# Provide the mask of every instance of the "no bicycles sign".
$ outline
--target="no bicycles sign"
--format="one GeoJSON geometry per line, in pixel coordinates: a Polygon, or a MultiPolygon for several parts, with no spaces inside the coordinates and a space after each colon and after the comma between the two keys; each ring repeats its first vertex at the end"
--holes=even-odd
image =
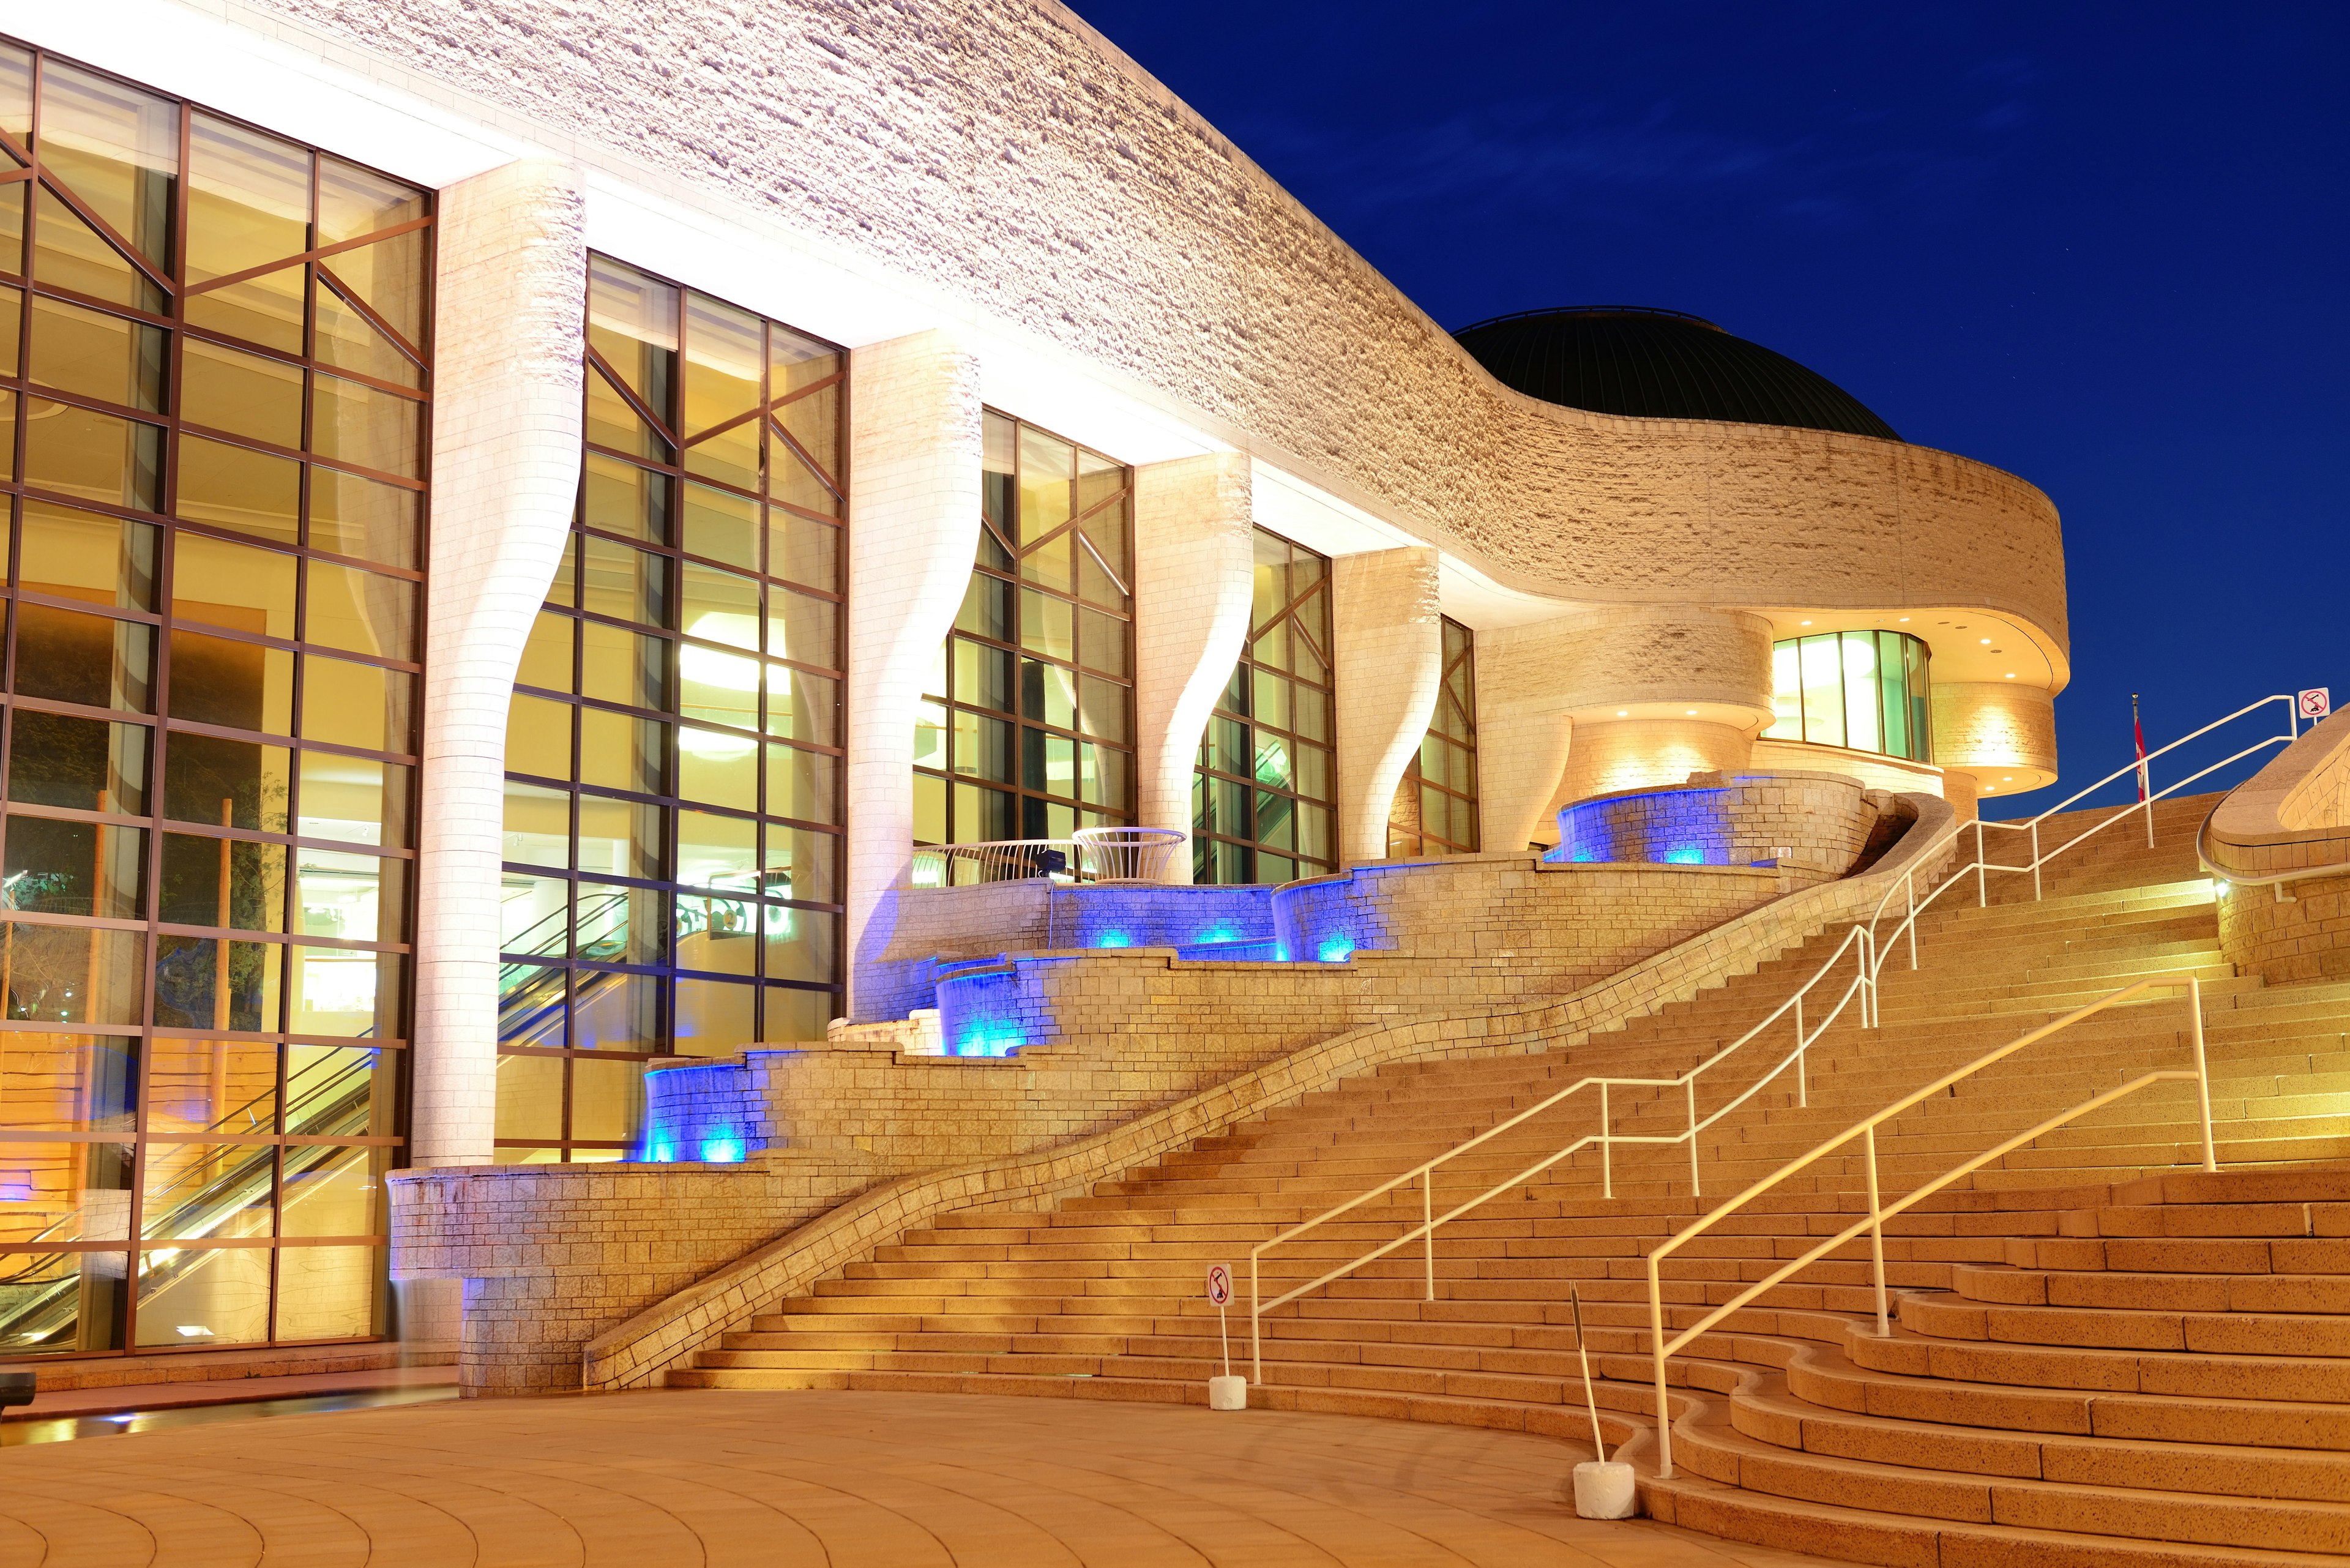
{"type": "Polygon", "coordinates": [[[1207,1272],[1207,1293],[1211,1303],[1222,1308],[1230,1301],[1232,1293],[1231,1273],[1227,1265],[1217,1263],[1210,1267],[1207,1272]]]}
{"type": "Polygon", "coordinates": [[[2330,715],[2330,688],[2305,689],[2298,692],[2297,708],[2300,718],[2318,721],[2330,715]]]}

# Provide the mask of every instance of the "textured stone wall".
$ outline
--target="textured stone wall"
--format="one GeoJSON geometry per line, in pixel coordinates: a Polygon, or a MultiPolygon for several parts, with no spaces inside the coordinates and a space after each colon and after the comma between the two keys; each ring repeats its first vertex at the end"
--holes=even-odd
{"type": "Polygon", "coordinates": [[[851,356],[850,491],[847,805],[849,830],[846,870],[850,981],[849,1017],[877,1018],[859,994],[865,970],[888,947],[911,859],[913,727],[923,683],[965,592],[981,524],[981,406],[977,361],[941,334],[929,331],[857,350],[851,356]]]}
{"type": "Polygon", "coordinates": [[[1426,1016],[1568,992],[1626,968],[1779,896],[1787,887],[1777,871],[1733,867],[1542,866],[1531,857],[1492,855],[1367,866],[1343,876],[1282,889],[1275,907],[1284,942],[1303,943],[1291,963],[1184,959],[1160,949],[1020,955],[939,982],[939,1000],[948,1048],[976,1030],[993,1049],[1081,1048],[1105,1069],[1171,1056],[1227,1075],[1343,1028],[1386,1017],[1426,1016]],[[1400,944],[1388,951],[1358,947],[1358,932],[1400,944]]]}
{"type": "Polygon", "coordinates": [[[392,1172],[392,1276],[400,1281],[463,1280],[463,1318],[458,1354],[460,1393],[465,1397],[553,1393],[581,1387],[581,1345],[598,1332],[680,1291],[793,1223],[813,1218],[873,1183],[868,1161],[824,1161],[778,1155],[738,1165],[589,1165],[457,1168],[392,1172]]]}
{"type": "Polygon", "coordinates": [[[1845,875],[1861,853],[1881,812],[1856,779],[1829,774],[1792,773],[1776,774],[1695,774],[1683,786],[1627,792],[1574,803],[1558,812],[1559,857],[1569,862],[1661,862],[1671,857],[1697,856],[1694,864],[1742,866],[1773,858],[1798,887],[1845,875]]]}
{"type": "Polygon", "coordinates": [[[1938,767],[1969,772],[1982,794],[2012,794],[2052,782],[2057,777],[2057,753],[2052,694],[2046,691],[2012,682],[1935,682],[1931,686],[1933,755],[1938,767]]]}
{"type": "Polygon", "coordinates": [[[1166,865],[1166,880],[1188,884],[1192,873],[1188,838],[1191,822],[1191,786],[1204,726],[1248,636],[1253,590],[1253,472],[1245,454],[1231,452],[1140,466],[1135,475],[1135,699],[1138,730],[1138,824],[1180,829],[1188,842],[1166,865]]]}
{"type": "Polygon", "coordinates": [[[1492,851],[1513,851],[1551,837],[1558,787],[1571,747],[1573,725],[1561,699],[1554,672],[1555,628],[1546,624],[1478,632],[1475,646],[1479,800],[1481,844],[1492,851]]]}
{"type": "Polygon", "coordinates": [[[1752,758],[1751,731],[1699,718],[1633,718],[1600,721],[1577,720],[1573,726],[1567,759],[1551,801],[1552,811],[1578,800],[1653,786],[1674,786],[1699,773],[1737,774],[1748,770],[1752,758]]]}
{"type": "Polygon", "coordinates": [[[776,223],[1128,377],[1262,456],[1402,523],[1515,587],[1598,601],[1846,606],[1976,604],[2023,618],[2064,657],[2064,567],[2055,510],[2031,484],[1982,464],[1920,447],[1844,434],[1704,421],[1634,421],[1555,408],[1502,389],[1431,321],[1213,130],[1062,6],[1023,0],[957,0],[882,8],[850,0],[784,0],[761,7],[648,6],[623,0],[268,0],[268,10],[380,54],[388,70],[473,95],[614,171],[776,223]]]}
{"type": "Polygon", "coordinates": [[[1089,1137],[1021,1154],[982,1159],[882,1184],[774,1240],[588,1341],[583,1356],[586,1386],[603,1390],[650,1386],[721,1334],[916,1228],[951,1212],[996,1209],[1034,1210],[1354,1075],[1393,1062],[1556,1050],[1603,1039],[1607,1032],[1756,966],[1828,926],[1865,918],[1913,867],[1931,875],[1950,859],[1954,823],[1948,805],[1929,795],[1903,796],[1918,819],[1908,836],[1867,872],[1781,898],[1569,997],[1413,1021],[1386,1020],[1327,1038],[1089,1137]]]}
{"type": "Polygon", "coordinates": [[[569,536],[580,473],[586,261],[580,171],[564,163],[523,161],[443,191],[438,207],[431,553],[419,843],[414,1084],[410,1164],[473,1164],[489,1160],[494,1137],[503,769],[508,700],[522,649],[569,536]]]}
{"type": "Polygon", "coordinates": [[[2213,812],[2201,846],[2210,865],[2230,881],[2218,901],[2222,953],[2240,969],[2274,984],[2350,978],[2350,873],[2292,879],[2280,886],[2262,880],[2299,872],[2350,867],[2350,711],[2345,711],[2304,732],[2251,780],[2226,795],[2213,812]]]}
{"type": "Polygon", "coordinates": [[[1443,659],[1437,550],[1418,546],[1342,556],[1332,563],[1339,861],[1385,859],[1390,806],[1400,781],[1428,729],[1442,678],[1443,659]]]}

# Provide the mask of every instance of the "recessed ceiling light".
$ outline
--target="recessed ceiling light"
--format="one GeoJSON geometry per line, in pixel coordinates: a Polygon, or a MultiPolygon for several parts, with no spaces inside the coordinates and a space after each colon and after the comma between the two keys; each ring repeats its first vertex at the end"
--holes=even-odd
{"type": "Polygon", "coordinates": [[[1685,710],[1686,716],[1696,716],[1698,711],[1694,709],[1685,710]]]}
{"type": "Polygon", "coordinates": [[[1807,627],[1814,624],[1812,620],[1806,619],[1800,622],[1800,625],[1807,627]]]}
{"type": "Polygon", "coordinates": [[[1983,646],[1989,646],[1991,640],[1988,638],[1979,639],[1979,643],[1983,646]]]}
{"type": "Polygon", "coordinates": [[[2002,782],[2012,782],[2012,775],[2002,775],[2002,782]]]}
{"type": "Polygon", "coordinates": [[[1619,719],[1628,717],[1628,710],[1618,710],[1617,715],[1619,719]]]}

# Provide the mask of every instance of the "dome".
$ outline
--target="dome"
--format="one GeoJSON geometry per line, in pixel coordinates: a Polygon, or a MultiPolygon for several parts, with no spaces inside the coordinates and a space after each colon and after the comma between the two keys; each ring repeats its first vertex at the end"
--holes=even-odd
{"type": "Polygon", "coordinates": [[[1898,433],[1857,400],[1822,376],[1777,352],[1731,335],[1709,321],[1679,312],[1635,306],[1582,306],[1523,312],[1491,318],[1457,330],[1453,337],[1496,379],[1523,393],[1557,404],[1621,416],[1724,421],[1814,429],[1898,440],[1898,433]]]}

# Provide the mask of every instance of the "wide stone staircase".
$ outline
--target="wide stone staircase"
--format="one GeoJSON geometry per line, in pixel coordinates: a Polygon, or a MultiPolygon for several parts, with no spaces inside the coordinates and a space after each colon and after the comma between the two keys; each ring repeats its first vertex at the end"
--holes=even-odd
{"type": "MultiPolygon", "coordinates": [[[[1771,1079],[1698,1141],[1702,1199],[1691,1197],[1689,1146],[1616,1146],[1607,1198],[1596,1147],[1523,1180],[1523,1170],[1597,1127],[1596,1096],[1586,1089],[1440,1167],[1429,1202],[1437,1213],[1496,1187],[1498,1194],[1440,1232],[1431,1264],[1418,1241],[1267,1314],[1252,1405],[1512,1428],[1586,1444],[1567,1290],[1581,1292],[1609,1442],[1642,1467],[1648,1511],[1712,1532],[1852,1560],[1894,1563],[2310,1563],[2350,1547],[2350,985],[2262,988],[2219,960],[2210,882],[2197,873],[2190,838],[2209,800],[2165,803],[2151,849],[2138,822],[2118,825],[2049,867],[2038,901],[2026,877],[1952,887],[1921,919],[1915,972],[1901,944],[1884,965],[1879,1029],[1862,1029],[1856,999],[1808,1049],[1800,1092],[1777,1026],[1700,1075],[1699,1116],[1771,1079]],[[2059,1129],[1887,1223],[1886,1257],[1896,1318],[1880,1338],[1866,1239],[1810,1267],[1696,1340],[1671,1364],[1676,1475],[1657,1477],[1646,1255],[1700,1213],[1878,1109],[2059,1014],[2149,975],[2190,973],[2201,982],[2220,1174],[2200,1174],[2201,1128],[2191,1085],[2160,1085],[2059,1129]]],[[[1820,967],[1844,933],[1835,929],[1730,984],[1565,1052],[1415,1063],[1367,1075],[1039,1213],[966,1212],[914,1233],[727,1337],[670,1382],[715,1386],[891,1388],[1199,1402],[1222,1361],[1217,1318],[1200,1293],[1209,1262],[1234,1266],[1233,1370],[1248,1372],[1249,1249],[1519,1114],[1589,1074],[1669,1078],[1715,1056],[1820,967]]],[[[1879,1130],[1880,1170],[1888,1199],[2102,1089],[2191,1059],[2186,1000],[2158,994],[2106,1011],[1930,1098],[1879,1130]]],[[[1688,1244],[1661,1268],[1669,1333],[1866,1212],[1856,1155],[1832,1156],[1688,1244]]],[[[1424,1199],[1415,1181],[1264,1254],[1266,1298],[1347,1263],[1419,1222],[1424,1199]]],[[[1612,1090],[1617,1134],[1671,1136],[1689,1125],[1682,1089],[1612,1090]]],[[[2103,819],[2093,812],[2043,827],[2054,845],[2103,819]]],[[[1834,980],[1813,992],[1814,1023],[1844,987],[1834,980]]]]}

